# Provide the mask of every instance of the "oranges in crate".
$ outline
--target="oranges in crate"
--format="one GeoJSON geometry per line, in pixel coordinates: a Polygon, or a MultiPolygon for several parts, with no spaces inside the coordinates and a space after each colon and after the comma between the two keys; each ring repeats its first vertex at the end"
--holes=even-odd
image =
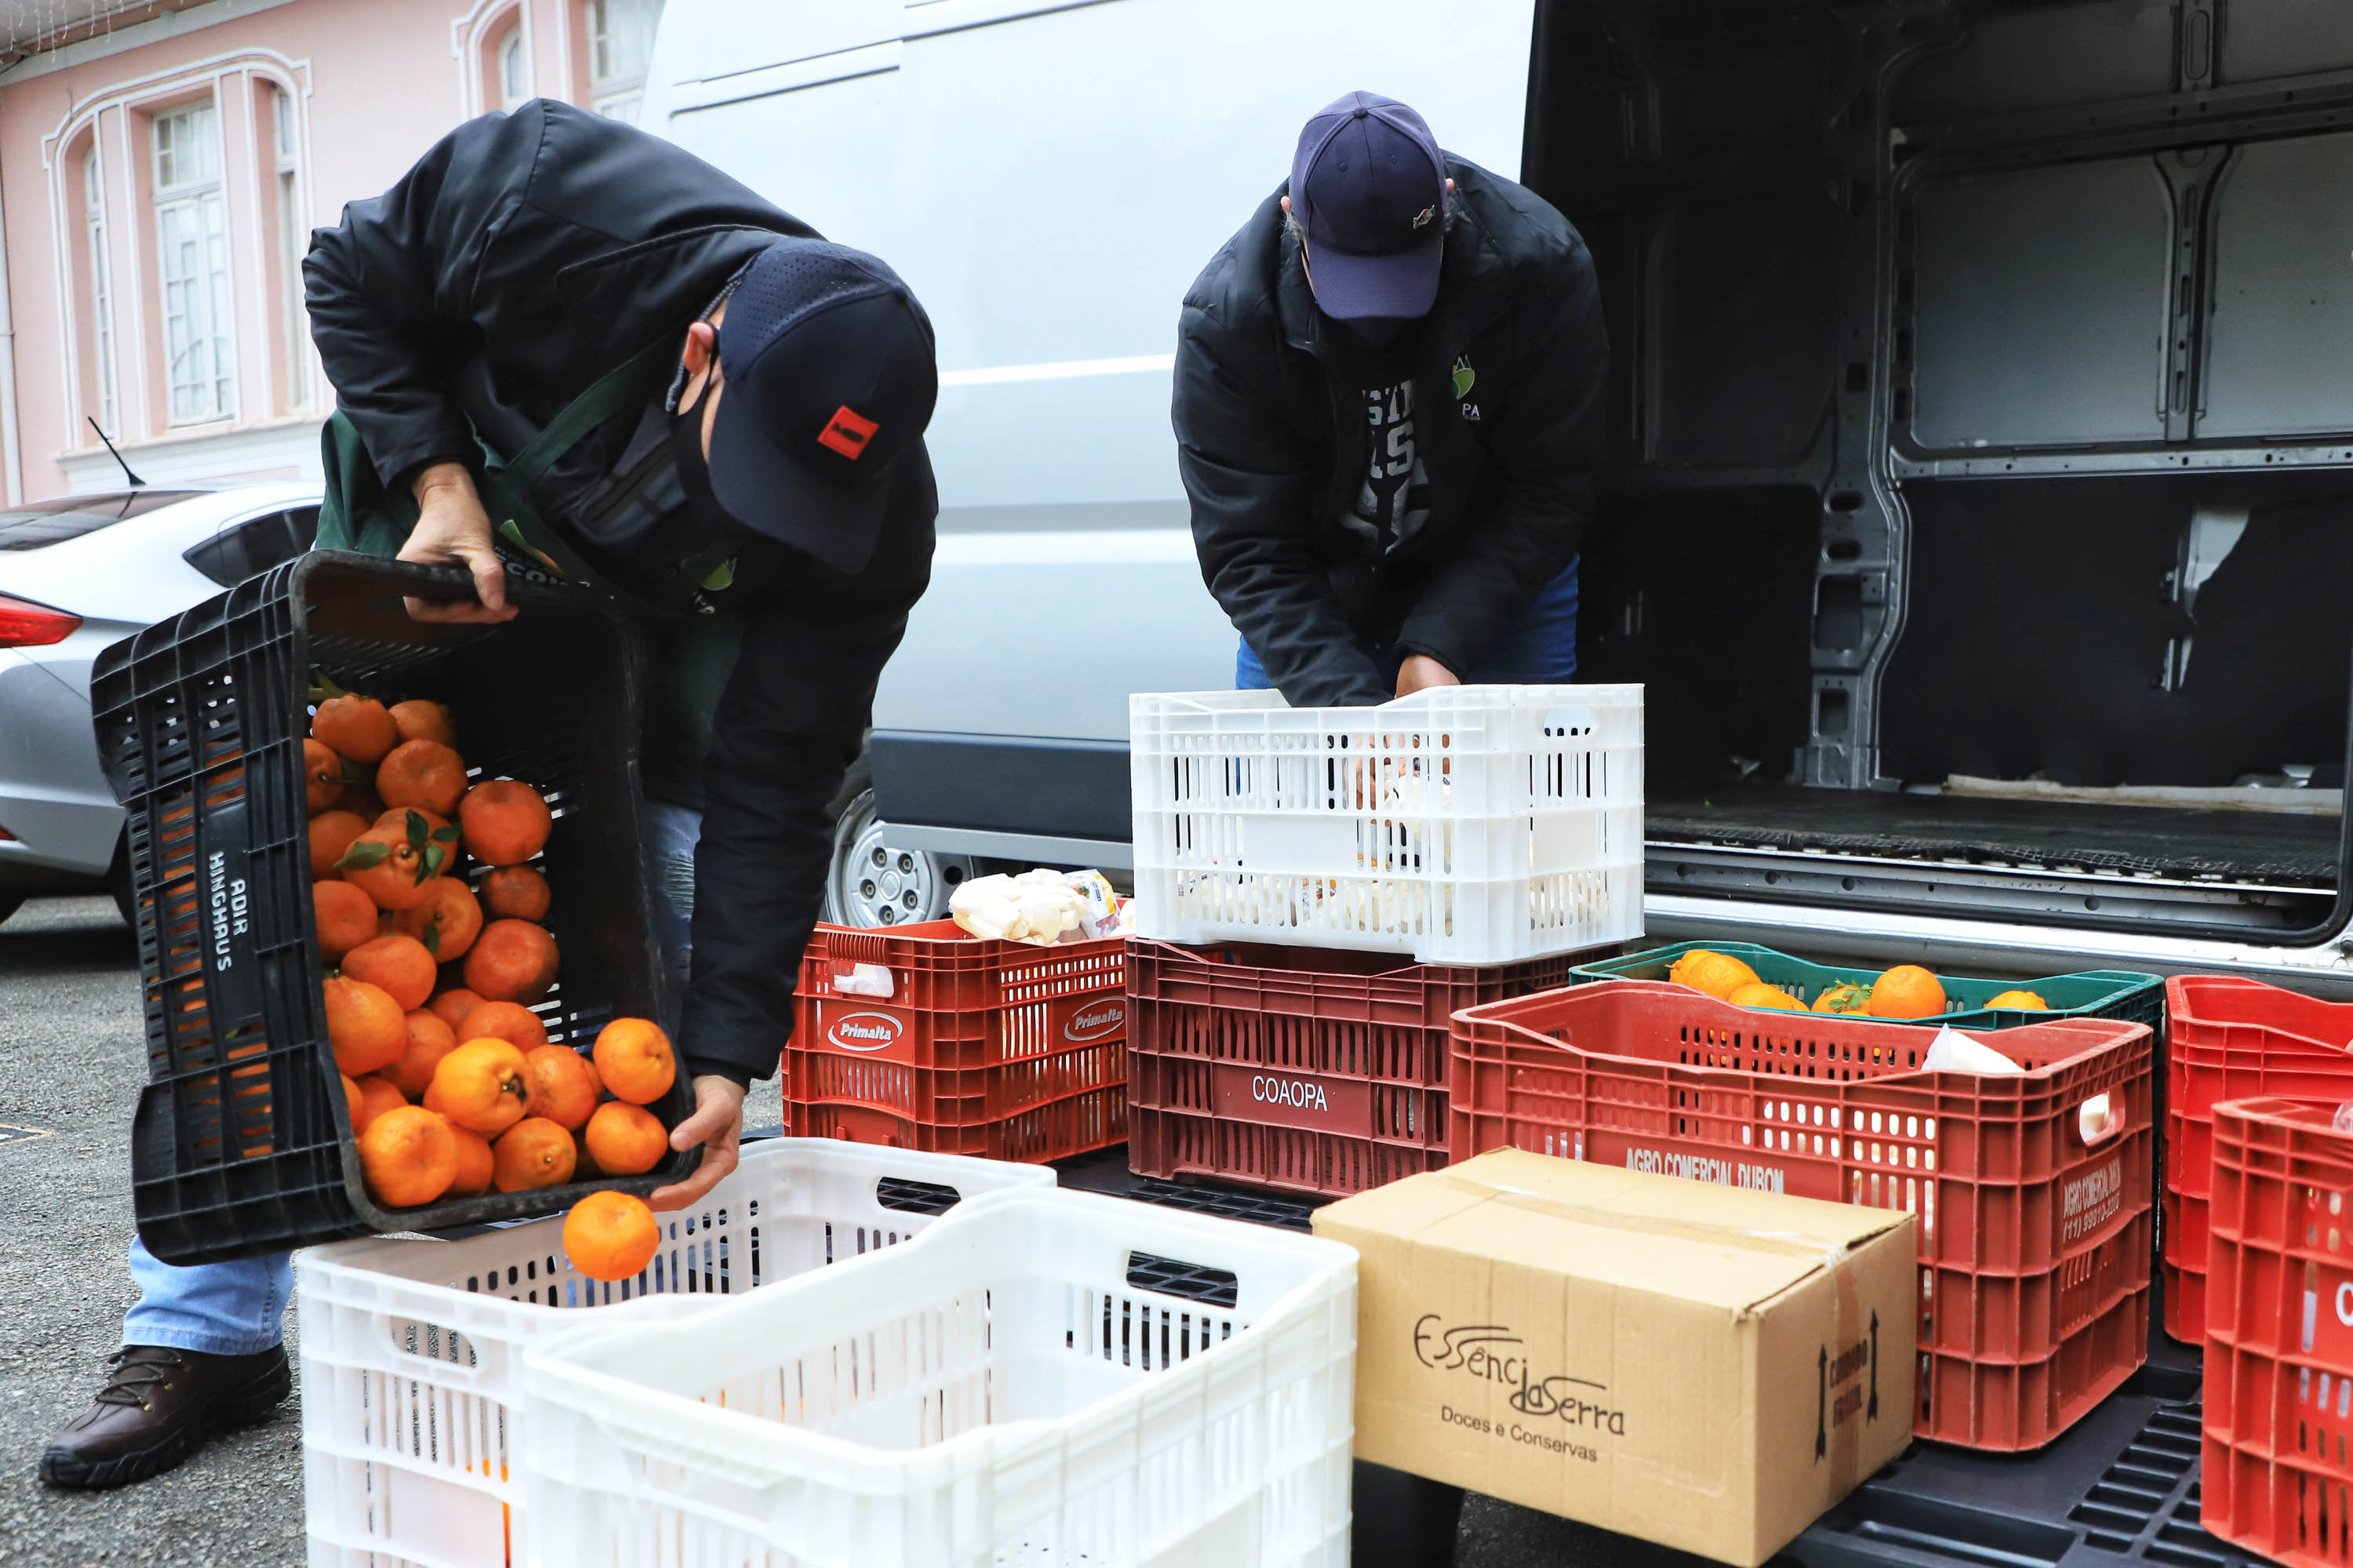
{"type": "MultiPolygon", "coordinates": [[[[561,952],[544,923],[555,900],[539,860],[553,830],[553,814],[540,791],[522,779],[470,778],[455,715],[443,704],[414,699],[392,704],[325,687],[303,757],[316,942],[326,972],[322,1001],[363,1175],[377,1203],[401,1209],[486,1193],[543,1191],[601,1174],[632,1175],[653,1170],[668,1150],[668,1130],[648,1107],[670,1092],[678,1071],[670,1040],[649,1020],[619,1017],[605,1024],[590,1054],[570,1043],[550,1044],[546,1023],[533,1009],[560,983],[561,952]]],[[[648,1204],[619,1193],[593,1192],[566,1221],[566,1248],[578,1270],[598,1279],[623,1279],[646,1266],[659,1229],[648,1204]]]]}
{"type": "MultiPolygon", "coordinates": [[[[1829,986],[1809,1005],[1777,987],[1762,981],[1744,960],[1697,947],[1682,953],[1668,969],[1669,980],[1745,1007],[1903,1020],[1927,1019],[1947,1012],[1952,1004],[1939,978],[1918,965],[1897,965],[1878,975],[1869,986],[1846,981],[1829,986]]],[[[2030,991],[2004,991],[1984,1004],[1987,1008],[2048,1011],[2043,999],[2030,991]]]]}

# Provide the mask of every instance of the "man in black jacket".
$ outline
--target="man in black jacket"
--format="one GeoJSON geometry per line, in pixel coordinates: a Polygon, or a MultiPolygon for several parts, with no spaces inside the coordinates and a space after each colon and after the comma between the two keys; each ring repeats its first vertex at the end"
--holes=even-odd
{"type": "Polygon", "coordinates": [[[1585,243],[1557,211],[1524,187],[1440,149],[1418,113],[1398,101],[1358,91],[1324,109],[1303,131],[1290,179],[1213,258],[1185,297],[1175,374],[1174,422],[1203,577],[1241,635],[1237,684],[1277,687],[1293,705],[1366,705],[1442,683],[1566,681],[1575,671],[1576,563],[1601,450],[1608,344],[1598,289],[1585,243]]]}
{"type": "MultiPolygon", "coordinates": [[[[380,197],[350,205],[339,228],[317,232],[304,271],[313,335],[340,408],[327,432],[328,497],[320,542],[469,568],[479,603],[409,602],[418,620],[505,620],[508,569],[546,570],[607,586],[640,606],[656,657],[640,767],[654,832],[691,870],[656,866],[656,906],[683,904],[663,946],[692,952],[680,1046],[698,1103],[671,1142],[704,1151],[694,1176],[653,1194],[658,1207],[684,1207],[734,1168],[746,1082],[773,1074],[792,1023],[792,992],[831,852],[830,802],[862,741],[879,674],[928,579],[937,498],[922,437],[937,393],[931,326],[902,281],[877,259],[835,245],[676,146],[613,121],[544,100],[460,126],[380,197]],[[551,425],[555,459],[525,492],[494,490],[551,425]]],[[[110,1383],[43,1455],[42,1475],[54,1485],[91,1488],[135,1480],[178,1464],[214,1429],[269,1414],[289,1385],[280,1321],[291,1282],[285,1256],[174,1268],[133,1245],[131,1270],[141,1288],[110,1383]]]]}

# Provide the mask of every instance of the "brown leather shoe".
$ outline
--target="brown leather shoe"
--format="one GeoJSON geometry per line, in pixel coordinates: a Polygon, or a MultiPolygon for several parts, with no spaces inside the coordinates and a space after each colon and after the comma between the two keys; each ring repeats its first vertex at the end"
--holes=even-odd
{"type": "Polygon", "coordinates": [[[92,1490],[142,1480],[180,1465],[215,1434],[269,1419],[291,1388],[290,1368],[282,1345],[251,1355],[224,1356],[152,1346],[128,1346],[110,1356],[115,1369],[90,1408],[61,1430],[40,1458],[40,1477],[53,1488],[92,1490]]]}

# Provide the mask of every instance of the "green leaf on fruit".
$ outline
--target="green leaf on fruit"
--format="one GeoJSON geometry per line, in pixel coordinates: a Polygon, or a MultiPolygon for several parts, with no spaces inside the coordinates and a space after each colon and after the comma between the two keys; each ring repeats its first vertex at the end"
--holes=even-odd
{"type": "Polygon", "coordinates": [[[455,844],[459,837],[459,829],[454,825],[448,825],[433,831],[430,836],[434,842],[443,844],[455,844]]]}
{"type": "Polygon", "coordinates": [[[419,939],[429,954],[438,959],[440,942],[440,929],[438,922],[428,922],[425,927],[419,939]]]}
{"type": "Polygon", "coordinates": [[[406,811],[406,829],[409,846],[421,854],[426,851],[428,842],[428,829],[425,818],[413,808],[406,811]]]}
{"type": "Polygon", "coordinates": [[[422,856],[419,872],[416,880],[420,886],[433,878],[446,861],[448,852],[441,846],[435,845],[425,850],[422,856]]]}
{"type": "Polygon", "coordinates": [[[334,863],[334,868],[340,870],[366,870],[383,863],[392,853],[391,846],[380,842],[355,841],[334,863]]]}

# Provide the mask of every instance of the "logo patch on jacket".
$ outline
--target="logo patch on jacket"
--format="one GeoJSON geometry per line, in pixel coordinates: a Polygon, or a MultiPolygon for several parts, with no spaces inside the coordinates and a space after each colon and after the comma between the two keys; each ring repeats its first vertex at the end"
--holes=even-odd
{"type": "Polygon", "coordinates": [[[1451,370],[1451,386],[1454,396],[1459,399],[1461,418],[1467,421],[1478,421],[1482,418],[1479,405],[1466,400],[1468,393],[1475,384],[1476,373],[1465,354],[1458,357],[1451,370]]]}
{"type": "Polygon", "coordinates": [[[879,429],[878,423],[857,413],[845,404],[839,407],[829,418],[824,430],[818,438],[819,444],[854,461],[862,455],[872,437],[879,429]]]}

